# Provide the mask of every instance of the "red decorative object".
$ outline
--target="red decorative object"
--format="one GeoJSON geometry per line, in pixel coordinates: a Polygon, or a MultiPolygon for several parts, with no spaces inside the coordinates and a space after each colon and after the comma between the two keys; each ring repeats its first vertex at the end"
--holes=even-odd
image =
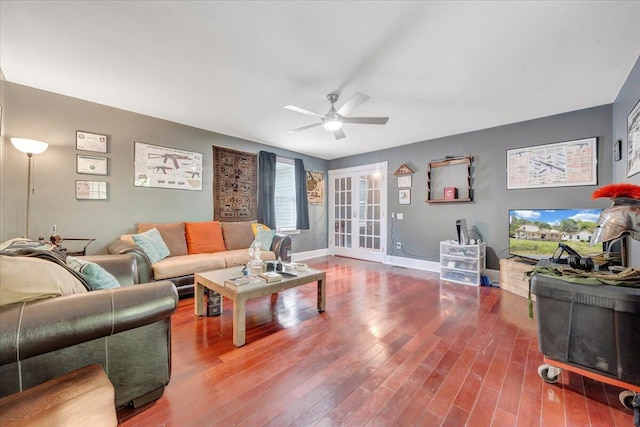
{"type": "Polygon", "coordinates": [[[592,194],[592,199],[601,198],[601,197],[616,198],[622,197],[629,198],[640,199],[640,186],[638,185],[627,183],[619,183],[617,184],[612,184],[606,185],[596,190],[592,194]]]}
{"type": "Polygon", "coordinates": [[[458,198],[458,194],[457,189],[456,187],[445,187],[444,190],[444,199],[447,200],[453,200],[458,198]]]}

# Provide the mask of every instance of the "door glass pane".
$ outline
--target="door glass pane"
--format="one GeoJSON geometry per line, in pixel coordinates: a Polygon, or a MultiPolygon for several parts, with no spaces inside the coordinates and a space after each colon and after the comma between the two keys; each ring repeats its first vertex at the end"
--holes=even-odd
{"type": "Polygon", "coordinates": [[[346,190],[351,191],[351,177],[347,177],[346,180],[346,190]]]}

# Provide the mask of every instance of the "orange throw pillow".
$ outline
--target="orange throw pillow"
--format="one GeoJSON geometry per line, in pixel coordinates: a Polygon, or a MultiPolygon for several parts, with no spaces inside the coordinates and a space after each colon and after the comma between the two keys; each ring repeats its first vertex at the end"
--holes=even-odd
{"type": "Polygon", "coordinates": [[[190,254],[208,253],[221,252],[226,250],[223,238],[222,230],[219,221],[209,221],[207,222],[186,222],[185,227],[188,252],[190,254]]]}

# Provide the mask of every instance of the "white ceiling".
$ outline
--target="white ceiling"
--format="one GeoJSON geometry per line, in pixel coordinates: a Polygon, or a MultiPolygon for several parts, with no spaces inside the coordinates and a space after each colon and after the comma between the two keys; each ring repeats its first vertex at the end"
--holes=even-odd
{"type": "Polygon", "coordinates": [[[0,1],[0,67],[8,81],[328,159],[336,158],[600,105],[612,103],[640,54],[640,1],[572,1],[516,2],[458,1],[454,2],[354,1],[14,1],[0,1]],[[372,97],[350,115],[355,116],[390,116],[386,126],[345,124],[346,138],[336,141],[322,126],[290,135],[287,130],[316,122],[314,118],[282,108],[289,103],[324,114],[328,111],[327,93],[341,93],[337,108],[357,91],[372,97]]]}

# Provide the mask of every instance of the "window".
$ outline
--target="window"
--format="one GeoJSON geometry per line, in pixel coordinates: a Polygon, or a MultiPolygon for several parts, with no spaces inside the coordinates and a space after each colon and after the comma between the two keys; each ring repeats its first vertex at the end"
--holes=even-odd
{"type": "Polygon", "coordinates": [[[295,175],[295,160],[278,157],[276,161],[275,199],[275,208],[276,226],[278,230],[286,231],[296,230],[297,215],[296,214],[296,198],[295,175]]]}

